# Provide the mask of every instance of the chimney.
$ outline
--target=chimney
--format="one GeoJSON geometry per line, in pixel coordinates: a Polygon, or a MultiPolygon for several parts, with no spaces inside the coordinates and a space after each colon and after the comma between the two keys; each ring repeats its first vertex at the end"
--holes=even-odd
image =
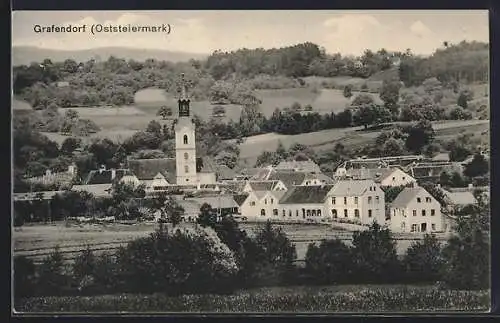
{"type": "Polygon", "coordinates": [[[116,176],[116,170],[115,169],[111,169],[111,180],[114,180],[116,176]]]}

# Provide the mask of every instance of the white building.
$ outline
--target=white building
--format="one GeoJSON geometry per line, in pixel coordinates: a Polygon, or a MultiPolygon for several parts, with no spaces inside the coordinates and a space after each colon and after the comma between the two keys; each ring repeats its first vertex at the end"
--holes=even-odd
{"type": "Polygon", "coordinates": [[[239,210],[242,217],[252,221],[266,221],[272,219],[276,219],[276,212],[279,208],[279,201],[283,195],[287,192],[283,190],[276,190],[274,191],[250,191],[243,195],[239,195],[235,200],[239,205],[239,210]]]}
{"type": "Polygon", "coordinates": [[[369,225],[376,221],[380,224],[385,224],[385,195],[379,184],[376,183],[372,180],[367,179],[365,180],[341,180],[337,182],[329,193],[326,205],[329,215],[334,221],[350,221],[365,225],[369,225]]]}
{"type": "Polygon", "coordinates": [[[278,212],[279,219],[283,221],[318,222],[324,221],[330,218],[328,211],[328,204],[327,200],[330,193],[334,187],[334,185],[311,185],[309,186],[297,186],[286,193],[280,201],[280,209],[278,212]]]}
{"type": "Polygon", "coordinates": [[[435,198],[422,187],[414,187],[410,188],[405,188],[390,205],[389,212],[390,217],[389,224],[390,229],[394,232],[437,232],[446,231],[446,226],[445,219],[441,211],[441,205],[435,198]]]}

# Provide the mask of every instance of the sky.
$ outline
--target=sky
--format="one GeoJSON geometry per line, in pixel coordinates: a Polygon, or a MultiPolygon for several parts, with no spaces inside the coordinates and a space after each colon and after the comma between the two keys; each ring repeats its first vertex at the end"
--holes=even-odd
{"type": "Polygon", "coordinates": [[[209,54],[216,50],[228,51],[243,48],[273,48],[292,45],[308,41],[324,47],[328,53],[340,53],[344,55],[359,55],[366,49],[376,50],[383,48],[392,51],[403,51],[409,48],[416,54],[429,55],[445,41],[457,43],[463,40],[489,42],[488,11],[481,10],[404,11],[400,10],[372,11],[321,10],[307,11],[302,10],[264,11],[205,11],[17,11],[12,13],[12,42],[14,46],[34,46],[51,49],[66,50],[86,49],[109,46],[157,49],[195,53],[209,54]],[[103,33],[92,35],[89,31],[91,24],[115,25],[135,25],[144,26],[170,24],[171,34],[153,33],[103,33]],[[87,33],[35,33],[33,27],[38,24],[42,26],[59,25],[87,25],[87,33]]]}

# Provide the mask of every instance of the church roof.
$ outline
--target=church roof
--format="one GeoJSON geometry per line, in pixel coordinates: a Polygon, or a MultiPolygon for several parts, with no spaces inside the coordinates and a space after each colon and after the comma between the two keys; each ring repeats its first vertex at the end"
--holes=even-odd
{"type": "Polygon", "coordinates": [[[132,159],[128,160],[128,164],[129,168],[136,176],[140,180],[151,180],[159,173],[161,173],[169,183],[176,183],[176,162],[175,158],[158,158],[154,159],[132,159]]]}

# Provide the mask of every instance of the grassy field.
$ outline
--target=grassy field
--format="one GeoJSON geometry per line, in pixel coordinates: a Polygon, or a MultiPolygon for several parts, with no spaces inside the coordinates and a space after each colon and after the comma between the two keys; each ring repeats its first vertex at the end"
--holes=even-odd
{"type": "Polygon", "coordinates": [[[435,312],[487,312],[490,308],[490,293],[486,291],[460,291],[440,290],[432,286],[370,285],[343,285],[339,286],[320,286],[308,287],[298,286],[263,288],[240,291],[230,295],[187,295],[171,297],[160,294],[143,295],[131,294],[106,295],[98,296],[40,297],[24,299],[14,305],[18,312],[33,313],[53,312],[62,313],[66,312],[79,313],[117,312],[122,313],[147,312],[163,313],[182,312],[198,313],[202,312],[215,313],[296,313],[300,312],[319,313],[393,313],[414,312],[418,313],[435,312]]]}
{"type": "MultiPolygon", "coordinates": [[[[247,138],[240,146],[240,158],[249,165],[253,165],[260,154],[264,151],[275,151],[280,140],[286,148],[295,143],[299,143],[313,148],[317,150],[331,149],[338,142],[351,147],[356,145],[367,144],[375,139],[382,131],[361,131],[361,127],[354,128],[350,128],[330,129],[312,133],[293,135],[268,134],[255,136],[247,138]]],[[[488,131],[490,124],[489,120],[469,120],[465,121],[442,121],[434,123],[433,126],[436,131],[438,138],[452,135],[456,136],[460,133],[466,132],[481,133],[488,131]]]]}
{"type": "MultiPolygon", "coordinates": [[[[131,225],[110,224],[106,225],[75,225],[67,226],[62,223],[50,225],[27,225],[15,229],[12,235],[14,254],[29,256],[39,261],[58,245],[64,254],[65,259],[71,261],[80,251],[85,249],[87,245],[97,252],[111,251],[134,239],[146,236],[154,231],[157,225],[153,223],[146,223],[131,225]]],[[[280,225],[289,238],[296,245],[297,253],[297,260],[301,263],[305,258],[308,245],[313,242],[318,243],[322,240],[338,238],[349,244],[352,237],[352,232],[338,229],[327,225],[297,224],[280,225]]],[[[412,242],[422,238],[422,235],[395,235],[398,254],[403,255],[412,242]]],[[[261,224],[241,223],[240,227],[253,235],[261,224]]],[[[446,236],[438,236],[443,241],[446,236]]]]}

